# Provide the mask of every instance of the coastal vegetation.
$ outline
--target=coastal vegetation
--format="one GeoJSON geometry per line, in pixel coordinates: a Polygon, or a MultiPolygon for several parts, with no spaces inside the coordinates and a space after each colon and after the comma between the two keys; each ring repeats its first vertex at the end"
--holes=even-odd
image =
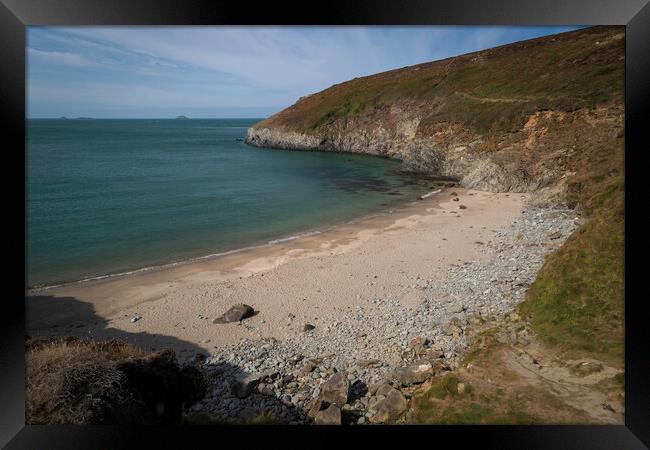
{"type": "MultiPolygon", "coordinates": [[[[608,171],[618,171],[617,177],[606,177],[609,183],[602,183],[600,188],[590,186],[591,194],[579,202],[578,206],[589,204],[583,211],[584,223],[556,253],[550,255],[530,289],[526,300],[519,308],[523,315],[530,318],[532,325],[544,341],[572,355],[590,356],[602,359],[619,367],[624,367],[624,258],[624,184],[621,163],[606,166],[608,171]]],[[[619,152],[610,152],[614,160],[619,152]]]]}
{"type": "Polygon", "coordinates": [[[624,66],[620,62],[623,28],[595,27],[584,30],[529,40],[442,60],[407,67],[347,81],[301,99],[292,106],[261,122],[257,127],[284,128],[307,133],[324,130],[340,118],[347,119],[361,116],[375,110],[387,109],[396,102],[406,102],[416,105],[427,105],[427,113],[422,119],[420,133],[426,134],[432,130],[428,125],[444,122],[454,122],[481,132],[513,132],[522,127],[527,117],[536,111],[549,110],[570,112],[580,108],[591,108],[623,96],[624,66]]]}
{"type": "Polygon", "coordinates": [[[26,347],[26,423],[31,425],[44,424],[73,424],[80,425],[103,424],[180,424],[183,408],[191,405],[204,396],[207,388],[207,382],[201,370],[189,365],[179,366],[172,351],[146,352],[119,340],[98,341],[69,337],[44,340],[28,340],[26,347]]]}

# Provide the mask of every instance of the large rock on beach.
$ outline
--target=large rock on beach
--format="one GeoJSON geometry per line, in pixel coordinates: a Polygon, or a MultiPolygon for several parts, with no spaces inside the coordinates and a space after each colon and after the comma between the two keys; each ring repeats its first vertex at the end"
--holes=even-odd
{"type": "Polygon", "coordinates": [[[213,320],[213,324],[221,324],[226,323],[237,322],[245,319],[254,315],[254,310],[251,306],[244,304],[238,304],[233,306],[221,316],[213,320]]]}

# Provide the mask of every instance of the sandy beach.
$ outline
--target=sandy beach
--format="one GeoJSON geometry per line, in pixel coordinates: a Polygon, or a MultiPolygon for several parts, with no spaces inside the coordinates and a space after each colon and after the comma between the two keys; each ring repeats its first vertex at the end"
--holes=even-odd
{"type": "Polygon", "coordinates": [[[507,225],[519,216],[525,194],[498,194],[449,188],[426,199],[409,202],[400,207],[337,226],[318,234],[205,260],[153,271],[53,288],[34,293],[27,299],[27,329],[30,336],[73,335],[97,338],[122,337],[148,350],[168,346],[185,355],[197,351],[213,353],[244,338],[286,338],[302,334],[305,322],[320,327],[344,318],[349,310],[380,297],[394,298],[407,307],[416,308],[420,300],[421,283],[433,281],[451,265],[482,260],[482,242],[488,243],[495,230],[507,225]],[[250,305],[259,313],[241,324],[213,324],[212,320],[237,302],[250,305]],[[130,320],[137,314],[142,318],[134,323],[130,320]]]}

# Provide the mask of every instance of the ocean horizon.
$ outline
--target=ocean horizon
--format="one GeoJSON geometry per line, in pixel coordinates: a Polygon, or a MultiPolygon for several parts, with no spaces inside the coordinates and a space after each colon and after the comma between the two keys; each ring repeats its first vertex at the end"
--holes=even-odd
{"type": "Polygon", "coordinates": [[[249,247],[288,240],[303,234],[317,233],[329,227],[391,206],[422,192],[424,188],[414,178],[397,173],[398,161],[362,155],[327,152],[297,152],[249,147],[243,141],[248,128],[261,119],[131,119],[27,119],[27,246],[26,263],[27,287],[31,289],[130,272],[230,252],[249,247]]]}

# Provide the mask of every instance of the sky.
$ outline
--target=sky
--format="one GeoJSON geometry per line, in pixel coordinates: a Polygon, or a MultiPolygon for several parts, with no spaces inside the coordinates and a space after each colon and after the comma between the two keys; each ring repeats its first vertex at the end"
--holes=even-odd
{"type": "Polygon", "coordinates": [[[294,103],[299,97],[320,91],[332,85],[357,77],[479,50],[531,38],[573,30],[580,27],[482,27],[477,26],[379,27],[255,27],[251,26],[95,27],[29,27],[27,39],[27,115],[31,118],[61,117],[128,118],[172,118],[182,114],[191,118],[259,118],[266,117],[294,103]]]}

